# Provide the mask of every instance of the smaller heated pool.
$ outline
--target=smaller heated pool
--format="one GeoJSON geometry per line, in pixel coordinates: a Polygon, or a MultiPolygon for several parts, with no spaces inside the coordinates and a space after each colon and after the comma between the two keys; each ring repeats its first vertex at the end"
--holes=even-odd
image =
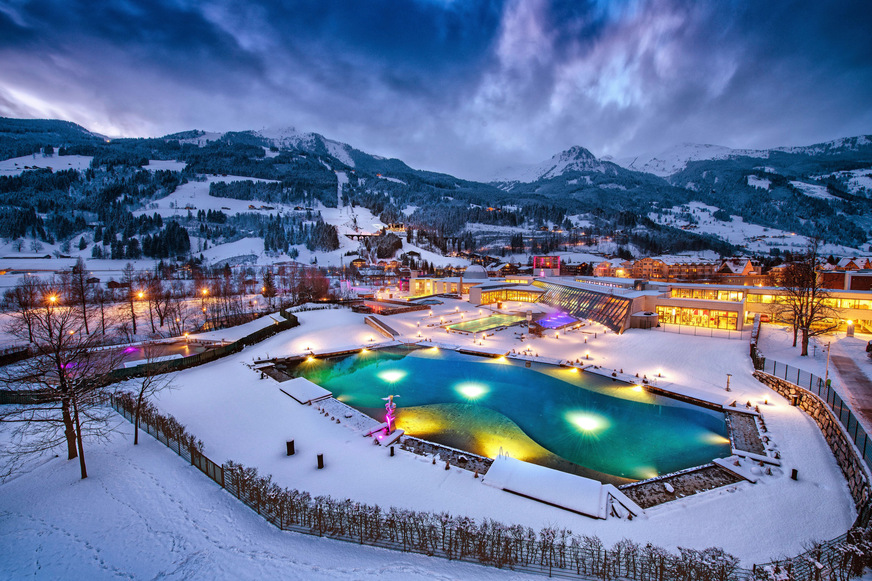
{"type": "Polygon", "coordinates": [[[577,323],[580,320],[563,312],[557,312],[559,313],[552,314],[536,321],[541,327],[548,329],[561,329],[567,326],[577,323]]]}
{"type": "Polygon", "coordinates": [[[513,325],[526,320],[526,317],[517,315],[507,315],[497,313],[483,318],[452,324],[447,327],[449,330],[473,333],[483,332],[491,329],[513,325]]]}

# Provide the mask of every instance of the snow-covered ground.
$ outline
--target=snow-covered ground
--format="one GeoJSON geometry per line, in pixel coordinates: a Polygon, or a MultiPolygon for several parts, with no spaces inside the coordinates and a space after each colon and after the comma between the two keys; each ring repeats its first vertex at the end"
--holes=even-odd
{"type": "Polygon", "coordinates": [[[92,160],[92,156],[62,156],[54,155],[45,157],[41,154],[34,154],[36,155],[13,158],[0,161],[0,176],[16,176],[21,174],[27,168],[44,168],[49,167],[56,171],[72,169],[80,171],[88,169],[92,160]]]}
{"type": "MultiPolygon", "coordinates": [[[[781,454],[782,466],[753,484],[744,482],[653,507],[641,519],[597,521],[484,486],[467,471],[433,466],[429,459],[401,451],[394,457],[365,438],[350,424],[337,424],[318,413],[317,406],[301,406],[279,390],[279,384],[248,367],[255,359],[360,346],[383,340],[363,322],[364,316],[344,310],[298,312],[301,325],[221,360],[175,374],[176,389],[161,393],[155,402],[160,409],[175,416],[206,444],[205,453],[219,463],[231,459],[257,468],[283,486],[370,503],[457,514],[540,527],[550,525],[599,536],[609,546],[624,538],[671,548],[719,546],[739,557],[745,566],[800,552],[810,539],[832,539],[847,530],[856,514],[841,473],[814,422],[752,378],[747,342],[634,329],[619,336],[594,325],[597,337],[577,331],[520,342],[510,328],[485,339],[484,348],[509,351],[529,346],[543,357],[574,360],[590,352],[590,363],[654,378],[664,387],[673,384],[722,397],[727,372],[737,397],[761,406],[772,440],[781,454]],[[297,455],[285,457],[284,441],[295,439],[297,455]],[[326,470],[315,469],[315,454],[324,453],[326,470]],[[798,482],[788,478],[793,467],[801,469],[798,482]]],[[[415,557],[382,552],[346,554],[351,548],[279,533],[147,437],[145,446],[124,448],[120,441],[88,448],[91,478],[80,483],[74,463],[54,458],[31,474],[0,486],[0,533],[11,557],[0,560],[12,573],[54,576],[61,570],[74,577],[85,572],[141,567],[134,578],[200,566],[206,571],[234,571],[261,556],[264,575],[286,566],[298,578],[338,577],[369,578],[372,561],[408,563],[408,579],[428,571],[443,578],[497,574],[476,569],[442,572],[449,564],[419,565],[415,557]],[[93,559],[69,559],[72,548],[93,555],[93,559]],[[323,560],[324,567],[310,576],[309,568],[323,560]],[[130,560],[130,546],[145,557],[130,560]],[[69,510],[80,505],[94,507],[87,511],[69,510]]],[[[405,337],[470,346],[472,338],[425,325],[431,319],[427,311],[390,316],[387,322],[405,337]]],[[[456,300],[435,306],[432,317],[479,317],[479,309],[456,300]]]]}
{"type": "MultiPolygon", "coordinates": [[[[853,360],[864,374],[872,380],[872,359],[867,358],[865,350],[868,341],[872,340],[872,335],[857,332],[854,337],[847,337],[844,331],[832,333],[811,338],[807,356],[801,356],[801,346],[799,341],[794,348],[792,328],[785,326],[763,325],[758,346],[763,357],[798,368],[823,378],[827,377],[832,380],[832,385],[836,392],[855,409],[861,409],[853,394],[845,387],[847,383],[841,376],[838,369],[832,361],[827,362],[827,345],[830,344],[830,354],[845,356],[853,360]]],[[[872,433],[872,426],[867,427],[872,433]]]]}
{"type": "Polygon", "coordinates": [[[666,177],[684,169],[690,161],[717,159],[724,159],[738,152],[727,147],[705,144],[684,143],[654,154],[646,154],[613,160],[618,164],[628,169],[650,173],[662,177],[666,177]]]}
{"type": "MultiPolygon", "coordinates": [[[[209,188],[212,183],[245,181],[279,183],[273,180],[236,176],[206,175],[204,181],[193,181],[180,185],[172,194],[150,203],[145,209],[134,211],[133,215],[152,214],[156,213],[164,217],[177,216],[186,217],[189,209],[195,214],[199,210],[221,210],[226,213],[233,214],[251,212],[250,205],[260,208],[266,202],[254,202],[229,198],[214,197],[209,195],[209,188]]],[[[271,204],[275,209],[267,212],[276,213],[293,209],[293,205],[271,204]]]]}
{"type": "Polygon", "coordinates": [[[826,200],[839,199],[827,192],[827,188],[824,186],[797,181],[791,181],[790,184],[807,196],[826,200]]]}
{"type": "MultiPolygon", "coordinates": [[[[74,155],[68,156],[60,156],[56,154],[51,156],[44,156],[39,153],[34,156],[26,156],[8,159],[0,161],[0,176],[14,176],[19,175],[27,168],[50,168],[54,171],[73,169],[79,171],[83,171],[89,168],[93,158],[89,156],[74,155]]],[[[186,162],[159,160],[151,160],[142,168],[152,171],[163,170],[180,171],[186,167],[186,162]]]]}
{"type": "Polygon", "coordinates": [[[848,181],[846,183],[849,193],[857,195],[865,195],[868,197],[872,192],[872,168],[864,168],[850,171],[837,172],[820,176],[812,176],[818,179],[824,179],[830,176],[834,176],[848,181]]]}
{"type": "Polygon", "coordinates": [[[771,187],[771,181],[768,179],[763,179],[758,177],[754,175],[748,175],[747,178],[748,185],[755,188],[767,190],[771,187]]]}
{"type": "Polygon", "coordinates": [[[187,166],[186,162],[170,160],[149,160],[149,163],[142,168],[152,171],[164,170],[169,171],[182,171],[187,166]]]}
{"type": "MultiPolygon", "coordinates": [[[[643,519],[595,521],[487,487],[463,470],[434,467],[428,459],[401,452],[394,458],[349,427],[326,420],[314,407],[301,406],[282,393],[273,379],[264,379],[246,366],[256,359],[361,346],[381,338],[363,323],[363,316],[345,310],[298,313],[302,325],[247,349],[236,356],[176,374],[178,389],[161,394],[157,406],[178,418],[206,443],[206,453],[218,462],[230,459],[257,467],[285,486],[387,506],[451,512],[539,527],[551,524],[598,534],[609,546],[624,537],[674,548],[720,546],[750,564],[801,551],[806,540],[834,538],[848,529],[856,513],[839,470],[814,422],[752,378],[746,341],[696,337],[651,331],[632,330],[620,336],[599,331],[597,338],[573,332],[527,342],[539,355],[564,359],[581,357],[589,350],[594,364],[650,376],[662,372],[661,384],[673,383],[722,396],[727,373],[733,374],[732,388],[741,398],[763,406],[770,435],[782,454],[783,468],[753,484],[746,482],[655,507],[643,519]],[[299,454],[290,459],[284,456],[284,441],[295,438],[299,454]],[[314,465],[314,454],[323,453],[330,470],[318,471],[314,465]],[[791,467],[799,467],[803,476],[797,483],[788,478],[791,467]]],[[[392,316],[388,323],[409,338],[415,337],[426,312],[392,316]]],[[[445,343],[470,344],[471,338],[421,326],[422,337],[445,343]]],[[[487,338],[484,346],[508,350],[521,347],[513,333],[506,331],[487,338]]],[[[467,304],[448,301],[434,309],[434,316],[458,317],[457,306],[470,317],[479,315],[467,304]]]]}
{"type": "MultiPolygon", "coordinates": [[[[672,214],[649,213],[649,218],[656,222],[677,227],[689,226],[690,222],[679,218],[679,214],[690,213],[696,221],[696,232],[714,235],[736,245],[744,246],[750,252],[768,253],[773,247],[794,252],[806,250],[809,238],[795,233],[745,222],[740,216],[731,215],[731,220],[727,222],[715,219],[713,215],[719,208],[698,202],[691,202],[684,205],[671,208],[672,214]]],[[[824,255],[831,254],[839,256],[857,255],[860,251],[849,247],[832,244],[824,244],[819,251],[824,255]]]]}
{"type": "Polygon", "coordinates": [[[108,443],[86,445],[89,478],[80,481],[77,462],[51,458],[28,473],[0,486],[0,579],[66,579],[277,579],[309,581],[405,579],[409,580],[521,580],[530,576],[507,571],[280,531],[207,478],[195,468],[148,435],[140,436],[140,446],[132,446],[132,425],[118,417],[118,427],[108,443]]]}

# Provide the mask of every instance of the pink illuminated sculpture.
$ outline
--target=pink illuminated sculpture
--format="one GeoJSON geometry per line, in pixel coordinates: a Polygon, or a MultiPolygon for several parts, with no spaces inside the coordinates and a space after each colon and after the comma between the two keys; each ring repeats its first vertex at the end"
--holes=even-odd
{"type": "Polygon", "coordinates": [[[387,402],[385,406],[386,411],[385,422],[388,425],[387,430],[388,435],[392,433],[395,428],[394,423],[395,419],[394,414],[396,408],[396,404],[392,401],[394,397],[401,397],[398,395],[390,395],[387,397],[382,399],[387,402]]]}

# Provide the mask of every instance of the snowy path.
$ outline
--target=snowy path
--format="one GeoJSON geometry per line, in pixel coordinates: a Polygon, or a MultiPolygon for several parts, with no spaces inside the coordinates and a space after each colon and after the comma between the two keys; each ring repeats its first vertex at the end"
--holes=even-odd
{"type": "Polygon", "coordinates": [[[844,355],[831,355],[831,359],[838,371],[850,396],[851,406],[867,433],[872,432],[872,382],[863,372],[854,360],[844,355]]]}
{"type": "Polygon", "coordinates": [[[342,197],[342,193],[343,185],[348,183],[347,173],[336,171],[337,181],[338,182],[337,189],[337,208],[341,211],[343,208],[342,197]]]}

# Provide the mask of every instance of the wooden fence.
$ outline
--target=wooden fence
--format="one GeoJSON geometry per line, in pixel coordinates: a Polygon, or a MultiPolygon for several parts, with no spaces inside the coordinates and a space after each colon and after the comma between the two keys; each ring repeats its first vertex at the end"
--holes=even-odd
{"type": "MultiPolygon", "coordinates": [[[[251,468],[231,462],[220,465],[204,455],[194,439],[181,428],[181,442],[153,425],[165,421],[151,412],[150,421],[141,420],[142,428],[279,529],[394,550],[567,579],[581,579],[653,581],[737,581],[750,578],[751,571],[739,568],[737,559],[719,549],[712,548],[704,550],[680,549],[678,554],[650,544],[641,545],[626,539],[607,549],[597,536],[574,535],[568,530],[547,527],[538,532],[520,525],[507,525],[488,519],[482,521],[440,513],[374,506],[347,499],[339,500],[281,487],[251,468]]],[[[112,406],[124,417],[133,423],[132,398],[112,398],[112,406]]],[[[171,417],[167,425],[178,426],[171,417]]]]}

